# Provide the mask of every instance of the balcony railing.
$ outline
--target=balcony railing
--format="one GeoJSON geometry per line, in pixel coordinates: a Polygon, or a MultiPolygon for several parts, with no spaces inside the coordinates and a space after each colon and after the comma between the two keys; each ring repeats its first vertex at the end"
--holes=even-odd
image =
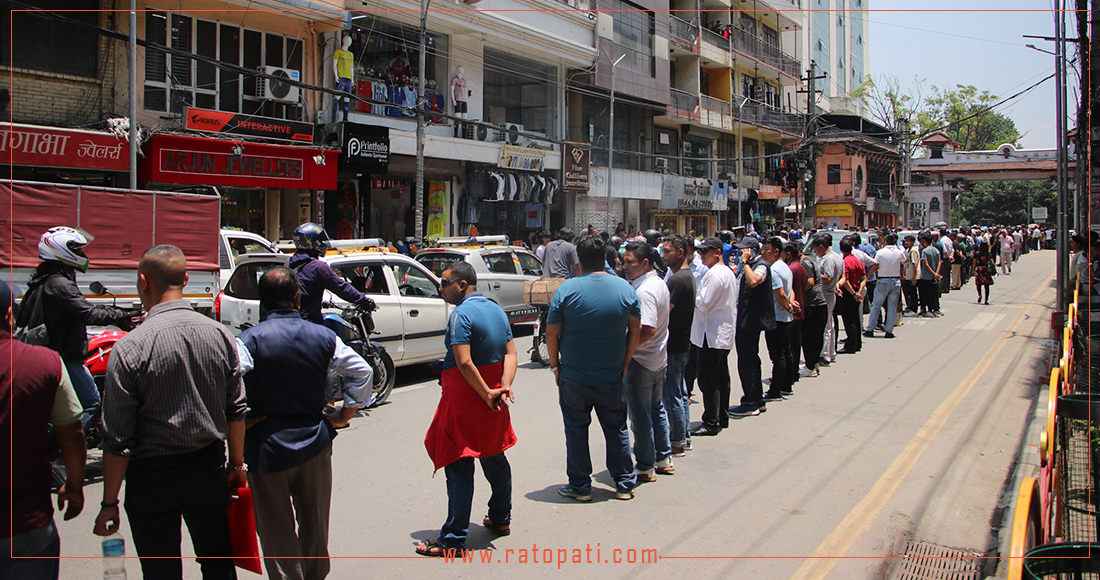
{"type": "MultiPolygon", "coordinates": [[[[800,136],[803,132],[804,120],[803,116],[789,113],[767,106],[763,103],[750,99],[741,109],[741,121],[800,136]]],[[[733,121],[737,122],[738,109],[732,106],[733,121]]],[[[733,100],[739,102],[743,98],[735,95],[733,100]]]]}
{"type": "Polygon", "coordinates": [[[731,28],[729,41],[734,51],[742,53],[761,61],[791,76],[796,77],[800,76],[800,65],[798,60],[783,52],[775,45],[765,41],[759,37],[738,28],[731,28]]]}
{"type": "Polygon", "coordinates": [[[699,120],[699,96],[694,94],[674,88],[670,90],[670,103],[668,106],[668,115],[690,120],[699,120]]]}
{"type": "Polygon", "coordinates": [[[701,95],[701,104],[702,110],[723,115],[731,115],[731,103],[720,99],[705,95],[701,95]]]}
{"type": "Polygon", "coordinates": [[[702,30],[702,37],[704,41],[716,46],[726,51],[730,51],[730,40],[723,35],[708,29],[704,28],[702,30]]]}
{"type": "Polygon", "coordinates": [[[678,40],[680,44],[694,48],[697,53],[697,43],[699,36],[699,26],[674,16],[670,16],[670,32],[674,40],[678,40]]]}

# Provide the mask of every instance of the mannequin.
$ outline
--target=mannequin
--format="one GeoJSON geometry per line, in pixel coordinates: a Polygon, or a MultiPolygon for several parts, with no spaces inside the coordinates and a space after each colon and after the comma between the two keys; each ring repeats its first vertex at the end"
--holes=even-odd
{"type": "Polygon", "coordinates": [[[451,80],[450,100],[454,108],[455,117],[466,118],[468,107],[467,98],[470,93],[467,89],[467,82],[464,76],[464,67],[460,65],[456,67],[456,75],[451,80]]]}
{"type": "MultiPolygon", "coordinates": [[[[336,81],[335,90],[346,93],[352,93],[354,89],[353,75],[354,63],[354,55],[348,50],[352,42],[352,38],[345,34],[342,41],[342,48],[333,52],[333,70],[336,81]]],[[[342,108],[343,114],[343,121],[347,121],[350,107],[350,97],[335,96],[333,104],[333,123],[337,122],[338,109],[342,108]]]]}

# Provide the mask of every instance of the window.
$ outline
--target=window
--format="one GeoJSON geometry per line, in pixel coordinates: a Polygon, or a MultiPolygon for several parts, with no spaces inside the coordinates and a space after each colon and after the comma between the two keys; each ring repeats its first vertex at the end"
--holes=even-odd
{"type": "Polygon", "coordinates": [[[716,145],[718,162],[717,167],[718,172],[732,175],[736,175],[737,163],[736,159],[737,155],[736,150],[737,144],[735,140],[723,138],[718,140],[716,145]]]}
{"type": "Polygon", "coordinates": [[[685,177],[710,178],[710,161],[691,161],[691,159],[706,159],[710,157],[710,144],[709,140],[702,140],[685,137],[683,141],[683,149],[684,165],[683,174],[685,177]]]}
{"type": "Polygon", "coordinates": [[[339,267],[337,271],[348,282],[359,291],[365,294],[374,294],[389,295],[388,286],[381,265],[364,265],[356,266],[347,266],[339,267]]]}
{"type": "Polygon", "coordinates": [[[844,19],[843,15],[838,15],[837,22],[837,26],[839,27],[843,27],[844,25],[844,19]]]}
{"type": "Polygon", "coordinates": [[[525,132],[544,134],[551,139],[556,138],[556,114],[557,92],[556,88],[557,68],[487,48],[485,52],[484,93],[484,105],[483,118],[494,124],[515,123],[523,125],[525,132]]]}
{"type": "Polygon", "coordinates": [[[500,252],[486,253],[482,254],[482,258],[488,270],[493,273],[498,273],[515,274],[516,272],[512,259],[512,252],[505,250],[500,252]]]}
{"type": "MultiPolygon", "coordinates": [[[[145,52],[144,109],[181,115],[187,106],[233,112],[244,112],[278,118],[299,119],[303,109],[294,103],[280,103],[259,99],[257,91],[257,77],[220,68],[212,64],[147,48],[145,52]]],[[[195,18],[187,15],[167,12],[146,12],[145,17],[145,37],[148,41],[234,65],[256,70],[267,65],[302,71],[302,41],[195,18]]]]}
{"type": "Polygon", "coordinates": [[[427,274],[411,264],[401,262],[392,265],[393,273],[397,281],[399,293],[403,296],[417,296],[440,297],[439,289],[435,282],[427,274]]]}
{"type": "Polygon", "coordinates": [[[514,251],[519,261],[523,275],[530,276],[543,276],[542,264],[537,257],[527,252],[521,251],[514,251]]]}
{"type": "Polygon", "coordinates": [[[619,65],[620,69],[627,70],[652,77],[656,74],[653,55],[653,42],[655,31],[655,21],[653,13],[622,0],[612,0],[614,42],[617,54],[625,54],[626,58],[619,65]]]}
{"type": "Polygon", "coordinates": [[[752,176],[759,176],[759,170],[758,147],[758,142],[753,139],[742,139],[742,154],[743,158],[742,165],[745,175],[752,176]]]}
{"type": "Polygon", "coordinates": [[[857,44],[861,46],[863,45],[863,36],[861,35],[859,35],[857,39],[857,44]]]}
{"type": "Polygon", "coordinates": [[[833,165],[831,164],[827,166],[827,184],[841,184],[841,169],[839,164],[833,165]]]}
{"type": "Polygon", "coordinates": [[[823,41],[819,39],[816,44],[816,50],[819,51],[824,51],[825,49],[825,45],[823,41]]]}
{"type": "MultiPolygon", "coordinates": [[[[3,19],[6,36],[12,43],[4,42],[0,50],[3,65],[92,78],[98,78],[98,37],[93,30],[76,25],[37,16],[34,11],[9,11],[9,17],[3,19]]],[[[59,13],[66,18],[98,26],[98,0],[26,0],[26,4],[51,12],[59,13]],[[87,12],[73,12],[79,10],[87,12]]]]}

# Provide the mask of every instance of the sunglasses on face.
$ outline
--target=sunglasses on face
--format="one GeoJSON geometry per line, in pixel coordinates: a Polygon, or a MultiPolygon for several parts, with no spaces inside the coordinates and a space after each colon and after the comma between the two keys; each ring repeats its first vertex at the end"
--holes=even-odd
{"type": "Polygon", "coordinates": [[[441,288],[442,289],[447,287],[451,284],[459,281],[459,279],[441,279],[440,289],[441,288]]]}

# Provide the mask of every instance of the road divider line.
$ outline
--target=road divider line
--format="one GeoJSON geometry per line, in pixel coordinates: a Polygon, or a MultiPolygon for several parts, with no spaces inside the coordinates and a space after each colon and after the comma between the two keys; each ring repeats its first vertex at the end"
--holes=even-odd
{"type": "Polygon", "coordinates": [[[791,576],[791,580],[823,580],[836,564],[868,529],[937,435],[953,412],[988,369],[1013,336],[1040,294],[1050,289],[1048,277],[1028,301],[1028,307],[1021,311],[994,346],[941,404],[866,495],[821,543],[814,552],[791,576]]]}

